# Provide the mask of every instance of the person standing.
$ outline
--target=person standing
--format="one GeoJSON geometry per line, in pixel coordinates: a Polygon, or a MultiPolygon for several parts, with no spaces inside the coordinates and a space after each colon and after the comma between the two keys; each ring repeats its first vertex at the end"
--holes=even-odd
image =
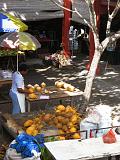
{"type": "Polygon", "coordinates": [[[25,112],[25,94],[29,92],[25,89],[24,84],[24,75],[26,75],[28,70],[27,65],[25,64],[21,64],[18,69],[18,71],[15,71],[12,76],[12,86],[10,90],[9,94],[12,100],[12,114],[23,113],[25,112]]]}

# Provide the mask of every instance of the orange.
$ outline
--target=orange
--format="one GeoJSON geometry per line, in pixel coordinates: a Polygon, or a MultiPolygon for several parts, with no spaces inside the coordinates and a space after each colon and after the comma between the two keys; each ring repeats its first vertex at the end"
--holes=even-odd
{"type": "Polygon", "coordinates": [[[72,137],[75,139],[80,139],[81,138],[79,133],[74,133],[72,137]]]}
{"type": "Polygon", "coordinates": [[[72,127],[72,129],[71,127],[69,131],[72,132],[76,132],[77,129],[74,127],[72,127]]]}

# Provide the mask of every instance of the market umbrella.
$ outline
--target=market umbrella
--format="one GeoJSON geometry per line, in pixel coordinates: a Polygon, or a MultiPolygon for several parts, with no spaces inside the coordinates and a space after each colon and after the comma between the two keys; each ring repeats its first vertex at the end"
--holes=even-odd
{"type": "Polygon", "coordinates": [[[14,16],[8,13],[0,12],[0,32],[18,32],[22,31],[20,32],[28,30],[28,26],[21,21],[21,20],[14,16]]]}
{"type": "MultiPolygon", "coordinates": [[[[34,36],[29,33],[25,32],[9,32],[11,33],[6,33],[1,36],[0,37],[0,47],[7,49],[17,49],[18,53],[19,51],[31,50],[35,51],[36,50],[39,48],[41,48],[41,44],[39,42],[34,36]]],[[[18,69],[18,54],[17,55],[17,71],[18,69]]]]}

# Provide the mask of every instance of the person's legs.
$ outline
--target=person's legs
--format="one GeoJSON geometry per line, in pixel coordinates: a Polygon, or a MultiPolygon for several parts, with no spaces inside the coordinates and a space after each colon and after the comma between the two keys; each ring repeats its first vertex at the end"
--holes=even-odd
{"type": "Polygon", "coordinates": [[[10,91],[10,93],[9,94],[12,100],[12,104],[13,106],[12,110],[12,114],[15,114],[20,113],[20,108],[17,96],[14,92],[10,91]]]}

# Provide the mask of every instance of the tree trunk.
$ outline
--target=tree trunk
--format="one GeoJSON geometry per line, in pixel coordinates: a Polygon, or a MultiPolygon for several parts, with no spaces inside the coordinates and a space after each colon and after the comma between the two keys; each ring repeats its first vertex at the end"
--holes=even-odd
{"type": "Polygon", "coordinates": [[[88,106],[90,100],[92,89],[93,81],[96,75],[96,71],[98,66],[101,55],[101,51],[99,47],[98,49],[95,49],[95,51],[93,59],[91,64],[90,69],[89,71],[86,79],[86,83],[83,95],[83,103],[81,107],[80,108],[80,113],[83,114],[84,117],[87,113],[86,110],[88,106]]]}

